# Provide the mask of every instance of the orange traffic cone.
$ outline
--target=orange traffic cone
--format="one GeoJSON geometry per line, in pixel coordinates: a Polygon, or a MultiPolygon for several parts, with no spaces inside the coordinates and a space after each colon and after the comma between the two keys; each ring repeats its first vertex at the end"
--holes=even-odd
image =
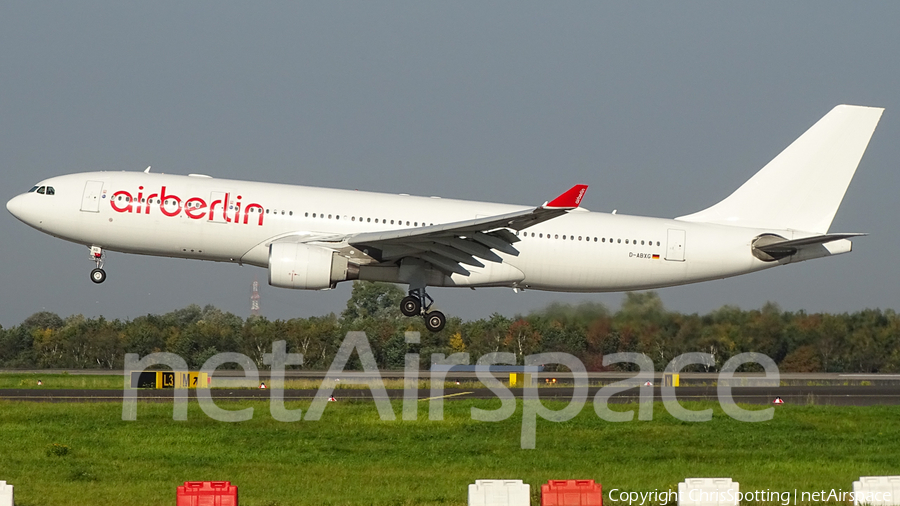
{"type": "Polygon", "coordinates": [[[774,399],[773,404],[784,404],[784,403],[783,399],[779,396],[778,396],[774,399]]]}
{"type": "Polygon", "coordinates": [[[262,382],[259,387],[259,389],[266,389],[267,387],[265,383],[263,382],[262,382]]]}

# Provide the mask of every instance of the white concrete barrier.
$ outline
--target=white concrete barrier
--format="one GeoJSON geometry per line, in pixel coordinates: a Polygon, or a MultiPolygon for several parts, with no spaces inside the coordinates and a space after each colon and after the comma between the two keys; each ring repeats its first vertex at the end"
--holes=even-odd
{"type": "Polygon", "coordinates": [[[14,506],[13,486],[6,483],[6,481],[0,481],[0,506],[14,506]]]}
{"type": "Polygon", "coordinates": [[[734,481],[730,478],[689,478],[678,484],[678,506],[737,506],[739,495],[739,483],[734,481]]]}
{"type": "Polygon", "coordinates": [[[871,476],[869,477],[860,477],[859,481],[853,482],[853,490],[854,506],[866,505],[877,506],[889,506],[900,505],[900,476],[871,476]]]}
{"type": "Polygon", "coordinates": [[[470,484],[468,488],[468,506],[530,506],[530,485],[524,484],[522,480],[476,480],[475,484],[470,484]]]}

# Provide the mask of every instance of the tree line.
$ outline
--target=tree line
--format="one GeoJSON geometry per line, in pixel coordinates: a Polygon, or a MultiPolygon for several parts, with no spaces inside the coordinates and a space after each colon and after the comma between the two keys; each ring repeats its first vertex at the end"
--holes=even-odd
{"type": "Polygon", "coordinates": [[[620,309],[613,312],[602,304],[587,302],[575,305],[555,303],[542,310],[510,318],[496,313],[488,318],[470,321],[450,317],[444,330],[433,334],[426,330],[421,319],[402,317],[398,305],[405,293],[395,284],[355,282],[345,310],[339,314],[276,321],[252,316],[246,319],[210,306],[193,305],[162,315],[147,315],[124,321],[75,315],[64,318],[47,311],[35,313],[17,326],[0,330],[0,368],[123,368],[124,353],[148,354],[163,351],[178,354],[197,369],[210,357],[221,352],[240,352],[250,357],[263,370],[263,354],[271,351],[271,342],[285,339],[289,353],[303,353],[304,363],[299,369],[326,370],[348,331],[365,331],[380,369],[403,369],[405,353],[419,352],[423,368],[428,368],[432,353],[469,352],[472,362],[484,354],[498,351],[514,353],[521,365],[525,356],[548,351],[566,352],[579,358],[591,372],[631,367],[626,364],[603,368],[603,355],[619,352],[638,352],[650,356],[659,371],[681,353],[700,351],[714,355],[716,365],[707,369],[714,372],[732,356],[745,352],[760,352],[774,359],[782,372],[856,372],[877,373],[900,372],[900,318],[894,310],[867,309],[853,313],[827,314],[783,311],[772,302],[755,311],[726,306],[704,315],[667,312],[656,292],[626,292],[620,309]],[[406,345],[404,331],[420,331],[420,345],[406,345]]]}

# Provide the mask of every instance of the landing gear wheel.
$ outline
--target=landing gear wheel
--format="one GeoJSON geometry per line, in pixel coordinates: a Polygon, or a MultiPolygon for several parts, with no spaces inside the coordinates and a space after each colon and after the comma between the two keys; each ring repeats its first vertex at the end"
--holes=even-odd
{"type": "Polygon", "coordinates": [[[106,278],[106,274],[104,270],[100,268],[96,268],[91,271],[90,277],[93,282],[99,284],[104,282],[106,278]]]}
{"type": "Polygon", "coordinates": [[[446,323],[446,319],[443,313],[439,311],[433,311],[424,315],[425,324],[429,331],[434,332],[438,332],[443,329],[446,323]]]}
{"type": "Polygon", "coordinates": [[[403,315],[408,317],[415,316],[421,314],[421,303],[418,297],[411,296],[407,296],[402,299],[400,305],[400,310],[403,315]]]}

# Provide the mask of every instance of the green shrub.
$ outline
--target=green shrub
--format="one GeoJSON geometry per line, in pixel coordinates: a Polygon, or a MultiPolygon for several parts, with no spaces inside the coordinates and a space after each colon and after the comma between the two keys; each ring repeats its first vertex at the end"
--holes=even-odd
{"type": "Polygon", "coordinates": [[[54,443],[47,446],[46,453],[48,457],[56,456],[59,457],[64,457],[70,453],[70,448],[66,445],[54,443]]]}

